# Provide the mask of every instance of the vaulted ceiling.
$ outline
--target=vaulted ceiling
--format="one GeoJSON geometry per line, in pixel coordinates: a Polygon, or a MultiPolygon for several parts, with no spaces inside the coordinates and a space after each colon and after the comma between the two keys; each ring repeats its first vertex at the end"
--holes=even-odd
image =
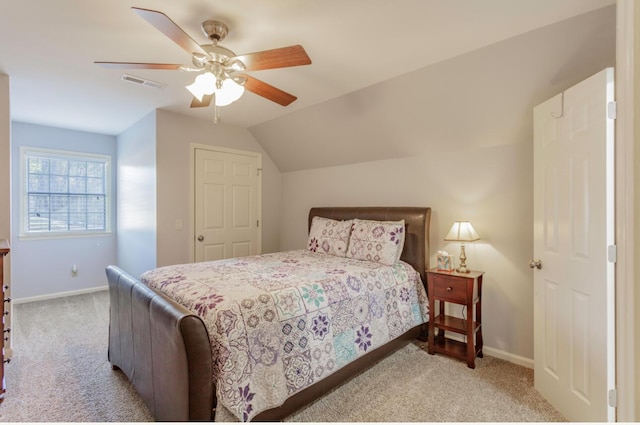
{"type": "MultiPolygon", "coordinates": [[[[310,115],[298,115],[331,101],[336,108],[328,119],[339,118],[341,96],[389,81],[410,81],[421,69],[561,21],[614,4],[615,0],[370,0],[232,0],[95,0],[0,0],[0,72],[10,75],[11,120],[117,135],[154,109],[161,108],[206,119],[213,119],[213,108],[189,109],[191,97],[184,87],[193,81],[193,74],[178,71],[132,70],[125,73],[167,85],[160,89],[136,85],[120,80],[124,71],[99,68],[93,61],[190,63],[187,53],[131,10],[132,6],[162,11],[200,43],[208,42],[200,30],[201,22],[208,19],[223,20],[231,29],[222,45],[240,54],[297,44],[303,45],[313,62],[309,66],[252,72],[253,76],[299,97],[291,106],[284,107],[248,92],[238,101],[220,110],[223,123],[249,128],[268,147],[273,144],[271,131],[282,132],[281,125],[297,122],[302,125],[310,115]]],[[[287,158],[282,160],[283,169],[295,169],[287,158]]]]}
{"type": "Polygon", "coordinates": [[[533,107],[606,68],[615,66],[616,6],[609,6],[531,31],[386,80],[329,100],[253,126],[249,130],[282,172],[419,156],[454,157],[458,152],[518,144],[533,145],[533,107]]]}

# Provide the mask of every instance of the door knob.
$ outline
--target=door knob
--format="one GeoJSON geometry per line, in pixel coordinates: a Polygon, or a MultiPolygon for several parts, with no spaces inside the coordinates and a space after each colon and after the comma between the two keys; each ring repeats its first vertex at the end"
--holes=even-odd
{"type": "Polygon", "coordinates": [[[204,236],[203,235],[199,235],[197,238],[198,241],[202,242],[204,240],[204,236]]]}
{"type": "Polygon", "coordinates": [[[530,260],[529,265],[530,268],[533,269],[535,268],[540,269],[542,268],[542,264],[541,260],[537,259],[533,259],[535,260],[530,260]]]}

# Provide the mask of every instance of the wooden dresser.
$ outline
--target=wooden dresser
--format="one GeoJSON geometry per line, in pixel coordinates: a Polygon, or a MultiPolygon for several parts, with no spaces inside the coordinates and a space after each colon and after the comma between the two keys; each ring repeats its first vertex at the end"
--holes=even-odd
{"type": "Polygon", "coordinates": [[[0,404],[4,399],[4,394],[6,389],[4,373],[5,355],[5,344],[9,339],[8,334],[11,330],[9,328],[5,329],[5,319],[10,301],[10,298],[5,296],[5,291],[9,288],[4,282],[4,258],[10,251],[9,245],[7,240],[0,240],[0,285],[2,293],[3,304],[2,315],[2,320],[0,320],[0,327],[2,338],[2,345],[0,363],[0,404]]]}

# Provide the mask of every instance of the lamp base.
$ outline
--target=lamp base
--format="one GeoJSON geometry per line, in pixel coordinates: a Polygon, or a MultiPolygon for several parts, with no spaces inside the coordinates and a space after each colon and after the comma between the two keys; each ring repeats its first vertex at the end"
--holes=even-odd
{"type": "Polygon", "coordinates": [[[456,272],[461,273],[469,273],[470,271],[466,266],[466,259],[465,246],[463,242],[461,245],[460,262],[460,266],[456,271],[456,272]]]}

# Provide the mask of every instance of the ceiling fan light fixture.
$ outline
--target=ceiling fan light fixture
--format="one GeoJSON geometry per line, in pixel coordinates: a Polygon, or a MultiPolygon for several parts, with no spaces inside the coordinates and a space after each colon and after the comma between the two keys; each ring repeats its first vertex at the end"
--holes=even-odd
{"type": "Polygon", "coordinates": [[[245,89],[244,86],[238,84],[231,79],[225,79],[222,84],[222,88],[215,90],[215,102],[216,106],[226,106],[232,103],[240,98],[243,94],[245,89]]]}
{"type": "Polygon", "coordinates": [[[213,94],[216,90],[216,77],[210,72],[207,72],[200,74],[196,77],[194,83],[185,87],[201,102],[204,95],[209,95],[213,94]]]}

